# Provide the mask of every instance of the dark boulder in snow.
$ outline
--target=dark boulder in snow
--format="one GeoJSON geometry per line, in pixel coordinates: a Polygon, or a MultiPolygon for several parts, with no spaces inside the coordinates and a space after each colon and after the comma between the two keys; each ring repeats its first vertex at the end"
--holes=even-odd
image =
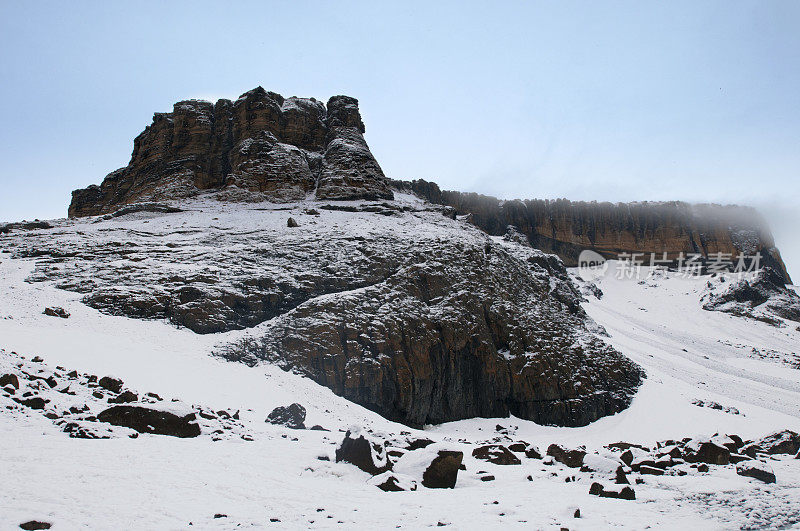
{"type": "Polygon", "coordinates": [[[26,531],[37,531],[50,529],[52,526],[52,524],[45,522],[33,520],[26,522],[19,525],[20,528],[26,531]]]}
{"type": "Polygon", "coordinates": [[[138,395],[128,390],[121,392],[117,397],[108,398],[108,402],[118,404],[135,402],[138,401],[138,395]]]}
{"type": "Polygon", "coordinates": [[[766,483],[776,483],[776,477],[772,469],[767,464],[757,461],[748,461],[737,464],[736,469],[737,474],[741,476],[750,477],[757,479],[766,483]]]}
{"type": "Polygon", "coordinates": [[[341,444],[336,450],[336,462],[346,462],[354,465],[366,472],[375,475],[383,473],[391,468],[384,444],[376,441],[361,429],[356,427],[351,427],[347,432],[341,444]]]}
{"type": "Polygon", "coordinates": [[[98,385],[103,388],[114,393],[118,393],[122,390],[123,382],[122,380],[109,376],[105,376],[99,379],[98,385]]]}
{"type": "Polygon", "coordinates": [[[463,452],[449,447],[443,444],[432,444],[423,449],[408,452],[399,458],[393,467],[394,471],[415,479],[421,482],[424,487],[438,489],[455,487],[463,458],[463,452]]]}
{"type": "Polygon", "coordinates": [[[96,416],[99,421],[130,428],[140,433],[147,433],[185,438],[198,437],[202,431],[196,421],[195,412],[180,416],[170,412],[138,406],[118,405],[105,410],[96,416]]]}
{"type": "Polygon", "coordinates": [[[388,471],[371,478],[368,483],[376,486],[382,490],[388,492],[415,491],[418,487],[417,483],[413,478],[388,471]]]}
{"type": "Polygon", "coordinates": [[[472,452],[472,456],[477,459],[484,460],[497,465],[517,465],[521,464],[521,460],[504,446],[497,444],[493,444],[475,448],[472,452]]]}
{"type": "Polygon", "coordinates": [[[287,227],[291,228],[295,228],[299,226],[297,222],[293,217],[289,217],[287,221],[287,227]]]}
{"type": "Polygon", "coordinates": [[[0,375],[0,387],[5,387],[9,385],[13,386],[15,389],[19,389],[20,385],[19,380],[16,374],[8,373],[6,374],[0,375]]]}
{"type": "Polygon", "coordinates": [[[14,398],[14,400],[21,405],[28,407],[35,410],[40,410],[44,409],[48,401],[38,396],[27,398],[14,398]]]}
{"type": "Polygon", "coordinates": [[[571,468],[578,468],[582,466],[586,451],[582,449],[567,449],[562,446],[555,444],[551,444],[547,450],[547,455],[552,457],[557,461],[571,468]]]}
{"type": "Polygon", "coordinates": [[[272,424],[284,426],[293,429],[305,429],[306,410],[300,403],[294,403],[288,406],[280,406],[275,408],[268,416],[265,422],[272,424]]]}
{"type": "Polygon", "coordinates": [[[45,315],[63,318],[65,319],[70,317],[70,313],[60,307],[47,307],[43,312],[45,315]]]}
{"type": "Polygon", "coordinates": [[[422,484],[428,488],[454,488],[457,480],[457,476],[463,459],[463,452],[457,451],[440,450],[423,474],[422,484]]]}
{"type": "Polygon", "coordinates": [[[725,447],[715,443],[710,440],[698,439],[694,439],[685,444],[683,458],[690,463],[703,463],[719,465],[726,465],[730,463],[730,451],[725,447]]]}
{"type": "Polygon", "coordinates": [[[635,500],[635,492],[633,488],[629,486],[618,488],[609,488],[597,482],[593,482],[590,488],[589,494],[607,498],[614,498],[628,500],[635,500]]]}
{"type": "Polygon", "coordinates": [[[773,433],[761,439],[757,444],[763,452],[770,454],[796,454],[800,449],[800,435],[790,430],[785,430],[773,433]]]}

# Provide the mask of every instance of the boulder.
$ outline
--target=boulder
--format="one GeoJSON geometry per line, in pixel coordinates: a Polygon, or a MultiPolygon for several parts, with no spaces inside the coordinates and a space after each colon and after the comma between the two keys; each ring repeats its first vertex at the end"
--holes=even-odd
{"type": "Polygon", "coordinates": [[[66,319],[70,317],[70,313],[60,307],[47,307],[43,312],[45,315],[57,317],[66,319]]]}
{"type": "Polygon", "coordinates": [[[394,463],[393,471],[406,475],[420,481],[424,487],[440,489],[445,488],[454,488],[457,481],[458,472],[462,464],[463,452],[440,443],[431,445],[423,449],[407,452],[394,463]]]}
{"type": "Polygon", "coordinates": [[[773,455],[776,454],[796,454],[800,449],[800,435],[790,430],[785,430],[773,433],[761,439],[757,444],[765,453],[773,455]]]}
{"type": "Polygon", "coordinates": [[[412,451],[424,448],[434,443],[434,441],[426,438],[416,439],[409,442],[405,449],[409,451],[412,451]]]}
{"type": "Polygon", "coordinates": [[[593,482],[590,488],[589,494],[607,498],[614,498],[628,500],[635,500],[635,492],[633,488],[629,486],[618,488],[609,488],[597,482],[593,482]]]}
{"type": "Polygon", "coordinates": [[[297,222],[293,217],[289,217],[287,221],[287,227],[291,228],[295,228],[299,226],[297,222]]]}
{"type": "Polygon", "coordinates": [[[571,468],[578,468],[582,466],[586,451],[582,449],[567,449],[562,446],[555,444],[551,444],[547,450],[547,455],[552,457],[557,461],[571,468]]]}
{"type": "Polygon", "coordinates": [[[158,410],[140,406],[117,405],[103,411],[97,415],[98,421],[107,422],[113,425],[130,428],[140,433],[145,433],[163,435],[185,438],[198,437],[202,432],[196,421],[196,413],[190,413],[182,416],[166,411],[158,410]]]}
{"type": "Polygon", "coordinates": [[[138,395],[128,390],[121,393],[115,397],[109,398],[107,402],[118,404],[135,402],[138,401],[138,395]]]}
{"type": "Polygon", "coordinates": [[[719,465],[726,465],[730,463],[730,451],[726,448],[708,440],[694,439],[685,445],[684,450],[684,458],[687,462],[694,463],[702,462],[703,463],[719,465]]]}
{"type": "Polygon", "coordinates": [[[536,459],[542,459],[542,455],[540,451],[537,446],[531,445],[525,450],[525,454],[527,458],[536,459]]]}
{"type": "Polygon", "coordinates": [[[284,426],[293,429],[305,429],[306,410],[300,403],[294,403],[288,406],[281,406],[277,407],[270,413],[265,422],[272,424],[284,426]]]}
{"type": "Polygon", "coordinates": [[[463,452],[459,451],[443,450],[439,450],[436,456],[430,464],[425,470],[423,474],[422,485],[428,488],[454,488],[457,480],[457,476],[463,459],[463,452]]]}
{"type": "Polygon", "coordinates": [[[44,409],[48,401],[38,396],[26,398],[14,398],[14,400],[21,405],[28,407],[35,410],[40,410],[44,409]]]}
{"type": "Polygon", "coordinates": [[[99,386],[111,392],[118,393],[122,390],[123,382],[122,380],[109,376],[105,376],[100,378],[98,382],[99,386]]]}
{"type": "Polygon", "coordinates": [[[477,459],[484,460],[497,465],[517,465],[521,464],[521,460],[504,446],[497,444],[493,444],[475,448],[472,452],[472,456],[477,459]]]}
{"type": "Polygon", "coordinates": [[[373,475],[378,475],[392,468],[388,458],[384,444],[375,440],[360,428],[352,426],[347,432],[342,442],[336,450],[336,462],[346,462],[354,465],[364,471],[373,475]]]}
{"type": "Polygon", "coordinates": [[[416,491],[418,487],[417,482],[412,478],[389,471],[375,476],[368,481],[369,484],[374,485],[384,491],[390,492],[409,491],[416,491]]]}
{"type": "Polygon", "coordinates": [[[737,474],[741,476],[750,477],[757,479],[765,483],[776,483],[776,477],[771,467],[763,462],[751,460],[737,464],[736,469],[737,474]]]}
{"type": "Polygon", "coordinates": [[[50,529],[52,526],[52,524],[45,522],[33,520],[26,522],[19,525],[20,528],[26,531],[37,531],[50,529]]]}
{"type": "Polygon", "coordinates": [[[0,387],[4,387],[10,385],[14,387],[17,391],[20,387],[19,379],[17,375],[12,373],[8,373],[0,375],[0,387]]]}

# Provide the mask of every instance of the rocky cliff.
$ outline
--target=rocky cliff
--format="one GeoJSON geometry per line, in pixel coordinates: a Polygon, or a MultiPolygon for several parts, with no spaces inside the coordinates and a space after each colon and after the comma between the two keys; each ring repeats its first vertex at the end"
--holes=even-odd
{"type": "Polygon", "coordinates": [[[310,195],[329,200],[356,199],[389,199],[393,196],[380,167],[372,155],[363,136],[365,130],[356,99],[345,96],[334,96],[325,104],[312,98],[285,97],[259,87],[244,94],[235,101],[220,99],[214,104],[206,101],[192,100],[177,102],[171,113],[156,113],[151,124],[134,140],[133,154],[128,165],[109,174],[101,184],[74,191],[69,209],[70,218],[102,214],[136,202],[187,198],[205,190],[220,190],[224,199],[285,201],[303,199],[310,195]]]}
{"type": "Polygon", "coordinates": [[[696,205],[680,202],[605,203],[593,202],[576,202],[565,200],[517,200],[505,201],[481,194],[441,190],[435,183],[418,180],[392,182],[395,188],[412,192],[433,203],[453,207],[456,214],[469,215],[469,221],[490,234],[503,235],[511,225],[525,235],[533,247],[558,255],[568,267],[577,266],[580,252],[589,248],[610,259],[622,253],[644,253],[640,258],[649,263],[651,252],[660,260],[666,252],[668,260],[676,260],[680,254],[699,254],[708,259],[722,252],[735,264],[740,255],[751,256],[761,253],[761,266],[768,266],[778,271],[786,283],[790,279],[767,224],[753,208],[739,206],[704,204],[696,205]]]}
{"type": "Polygon", "coordinates": [[[84,303],[110,314],[169,321],[202,334],[228,332],[218,337],[217,353],[228,360],[254,364],[269,362],[306,375],[344,397],[392,419],[415,426],[481,416],[517,416],[547,424],[579,426],[626,408],[637,388],[643,373],[633,362],[604,343],[582,309],[581,298],[559,259],[511,239],[490,237],[472,225],[448,217],[448,209],[399,195],[396,200],[345,205],[311,200],[288,205],[228,203],[202,198],[184,200],[185,211],[128,207],[115,215],[62,221],[50,229],[16,230],[0,237],[0,246],[17,257],[37,260],[30,282],[54,282],[58,287],[82,293],[84,303]]]}

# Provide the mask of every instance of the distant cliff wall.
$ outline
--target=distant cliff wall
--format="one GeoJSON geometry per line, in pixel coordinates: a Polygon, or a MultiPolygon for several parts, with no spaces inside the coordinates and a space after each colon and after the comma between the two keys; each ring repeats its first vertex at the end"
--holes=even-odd
{"type": "Polygon", "coordinates": [[[648,261],[652,252],[660,258],[665,251],[669,259],[675,259],[681,254],[698,253],[706,257],[719,253],[730,254],[734,262],[742,254],[749,256],[761,252],[761,264],[773,267],[789,282],[790,278],[766,222],[754,208],[733,205],[691,204],[680,202],[650,202],[628,203],[578,202],[566,200],[515,200],[505,201],[485,195],[442,190],[434,183],[422,180],[411,181],[392,181],[396,189],[409,191],[431,202],[453,207],[458,215],[470,214],[472,223],[492,235],[503,235],[510,224],[526,235],[532,246],[559,255],[567,266],[576,266],[580,252],[585,249],[591,249],[608,258],[614,258],[621,253],[645,253],[648,261]]]}

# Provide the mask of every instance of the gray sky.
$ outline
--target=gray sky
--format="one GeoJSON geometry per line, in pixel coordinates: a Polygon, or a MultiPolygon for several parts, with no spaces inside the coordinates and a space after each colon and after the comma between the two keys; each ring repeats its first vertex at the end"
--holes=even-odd
{"type": "Polygon", "coordinates": [[[258,85],[288,96],[353,95],[360,100],[370,146],[389,177],[433,179],[444,188],[480,192],[507,198],[560,197],[617,201],[674,199],[751,204],[760,208],[769,220],[793,277],[800,280],[800,213],[800,2],[402,2],[232,2],[227,5],[198,2],[5,2],[0,3],[0,183],[0,220],[64,217],[71,189],[100,182],[105,174],[129,162],[133,139],[151,120],[153,111],[169,111],[173,102],[188,98],[233,98],[258,85]]]}

